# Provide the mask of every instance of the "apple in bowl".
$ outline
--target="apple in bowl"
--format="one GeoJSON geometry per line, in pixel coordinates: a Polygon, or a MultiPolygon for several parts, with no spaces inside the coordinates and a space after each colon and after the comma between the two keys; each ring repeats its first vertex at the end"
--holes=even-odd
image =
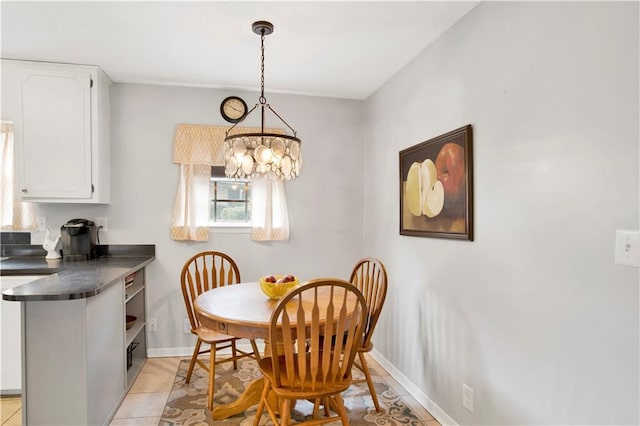
{"type": "Polygon", "coordinates": [[[275,300],[281,297],[291,289],[297,286],[299,282],[298,278],[290,274],[285,275],[270,275],[260,278],[260,286],[264,294],[275,300]]]}

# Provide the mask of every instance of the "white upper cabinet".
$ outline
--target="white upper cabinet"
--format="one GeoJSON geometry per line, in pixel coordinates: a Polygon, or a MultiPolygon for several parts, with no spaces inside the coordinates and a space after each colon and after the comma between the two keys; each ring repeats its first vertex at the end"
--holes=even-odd
{"type": "Polygon", "coordinates": [[[15,142],[17,189],[24,201],[68,203],[110,203],[109,158],[109,87],[112,81],[97,67],[24,61],[2,60],[2,119],[13,121],[15,142]]]}

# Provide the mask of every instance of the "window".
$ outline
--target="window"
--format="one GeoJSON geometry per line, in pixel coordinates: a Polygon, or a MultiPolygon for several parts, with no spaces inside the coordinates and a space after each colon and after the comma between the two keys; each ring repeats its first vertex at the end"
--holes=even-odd
{"type": "Polygon", "coordinates": [[[210,183],[210,192],[211,200],[210,205],[209,226],[251,226],[251,181],[245,180],[230,179],[224,176],[224,167],[218,166],[212,167],[210,183]]]}

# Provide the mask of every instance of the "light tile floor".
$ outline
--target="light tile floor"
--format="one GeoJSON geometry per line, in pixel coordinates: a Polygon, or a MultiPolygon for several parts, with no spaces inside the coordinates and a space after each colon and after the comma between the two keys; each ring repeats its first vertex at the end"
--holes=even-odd
{"type": "MultiPolygon", "coordinates": [[[[180,362],[184,358],[175,357],[171,358],[151,358],[147,360],[131,388],[111,422],[111,426],[157,426],[159,422],[180,362]]],[[[398,393],[408,406],[412,408],[416,414],[426,426],[440,426],[440,423],[436,420],[372,358],[368,357],[368,362],[373,374],[382,377],[384,381],[398,393]]],[[[3,397],[0,401],[0,410],[1,426],[21,426],[21,402],[19,398],[3,397]]]]}

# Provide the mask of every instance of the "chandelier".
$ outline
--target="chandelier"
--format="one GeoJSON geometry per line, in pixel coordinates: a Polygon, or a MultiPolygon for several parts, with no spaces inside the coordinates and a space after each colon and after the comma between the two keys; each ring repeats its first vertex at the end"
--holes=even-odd
{"type": "Polygon", "coordinates": [[[250,178],[256,176],[265,176],[271,179],[285,180],[293,180],[299,176],[302,160],[300,149],[301,141],[296,135],[296,131],[268,104],[264,95],[264,38],[273,32],[273,25],[266,21],[257,21],[252,24],[252,31],[261,36],[261,89],[259,101],[247,114],[244,118],[226,131],[226,136],[224,140],[225,158],[225,176],[232,178],[250,178]],[[247,133],[229,134],[233,129],[257,108],[260,108],[261,116],[261,131],[257,133],[247,133]],[[266,109],[270,111],[293,132],[293,136],[265,132],[265,115],[266,109]]]}

